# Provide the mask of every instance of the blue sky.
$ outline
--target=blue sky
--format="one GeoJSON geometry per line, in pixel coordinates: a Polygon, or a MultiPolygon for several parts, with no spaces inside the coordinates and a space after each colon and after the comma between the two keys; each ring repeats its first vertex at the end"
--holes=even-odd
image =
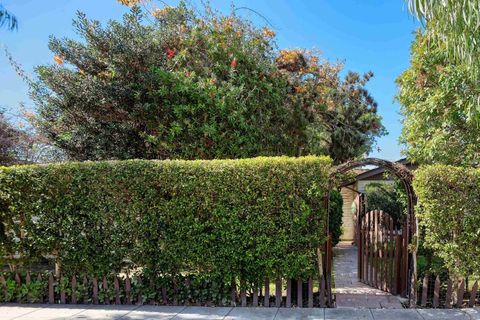
{"type": "MultiPolygon", "coordinates": [[[[393,100],[397,89],[394,81],[399,74],[409,66],[409,49],[413,34],[418,25],[409,14],[403,0],[234,0],[235,7],[248,7],[260,13],[269,20],[277,34],[278,48],[313,48],[321,50],[326,58],[332,60],[344,60],[347,69],[359,72],[373,71],[375,75],[367,87],[379,104],[379,111],[389,135],[378,140],[379,151],[375,151],[370,155],[391,160],[399,159],[401,147],[398,143],[401,128],[399,106],[393,100]]],[[[34,66],[41,64],[52,63],[53,54],[47,48],[49,35],[75,37],[71,23],[77,10],[85,12],[88,17],[103,21],[119,18],[128,9],[112,0],[0,0],[9,11],[16,14],[21,23],[17,32],[9,32],[4,29],[0,30],[0,46],[7,46],[13,57],[32,75],[34,66]]],[[[15,113],[21,101],[30,109],[34,108],[27,95],[27,87],[12,69],[1,47],[0,58],[0,107],[5,107],[15,113]]],[[[210,0],[212,7],[224,12],[229,12],[233,1],[210,0]]],[[[249,18],[259,25],[265,25],[263,19],[247,10],[241,10],[237,13],[249,18]]],[[[177,0],[164,0],[170,5],[177,4],[177,0]]]]}

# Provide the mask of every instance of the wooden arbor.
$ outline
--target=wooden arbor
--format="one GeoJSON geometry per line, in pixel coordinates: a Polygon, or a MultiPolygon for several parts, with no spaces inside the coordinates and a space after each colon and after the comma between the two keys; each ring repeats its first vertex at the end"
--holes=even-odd
{"type": "MultiPolygon", "coordinates": [[[[417,276],[417,266],[416,255],[418,244],[418,223],[414,213],[414,209],[416,202],[416,197],[412,187],[413,174],[404,164],[375,158],[367,158],[359,160],[352,160],[337,166],[333,167],[330,175],[332,182],[337,180],[338,176],[358,167],[370,165],[381,167],[401,180],[407,194],[408,203],[407,204],[407,217],[404,225],[405,231],[405,235],[403,243],[403,250],[407,251],[406,258],[402,262],[403,266],[402,269],[404,273],[402,276],[403,281],[402,288],[404,288],[400,294],[405,297],[409,298],[411,304],[415,304],[416,300],[416,292],[414,282],[417,276]]],[[[360,223],[360,217],[357,222],[360,223]]]]}

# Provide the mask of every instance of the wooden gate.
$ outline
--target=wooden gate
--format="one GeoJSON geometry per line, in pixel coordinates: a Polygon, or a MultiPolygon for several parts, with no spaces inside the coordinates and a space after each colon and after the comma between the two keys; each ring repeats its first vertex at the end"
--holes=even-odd
{"type": "Polygon", "coordinates": [[[405,283],[407,270],[404,262],[408,257],[407,245],[404,241],[406,228],[398,226],[390,215],[382,211],[374,210],[359,216],[358,223],[357,241],[358,249],[358,274],[360,281],[368,285],[393,294],[400,294],[405,296],[407,289],[405,283]]]}

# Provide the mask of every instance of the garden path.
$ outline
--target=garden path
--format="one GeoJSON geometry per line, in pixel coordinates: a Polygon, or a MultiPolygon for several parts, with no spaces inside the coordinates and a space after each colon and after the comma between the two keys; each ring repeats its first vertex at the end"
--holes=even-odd
{"type": "Polygon", "coordinates": [[[399,297],[391,295],[391,294],[369,286],[359,281],[357,273],[357,247],[348,242],[340,242],[334,249],[333,267],[335,286],[334,291],[336,295],[336,301],[337,307],[372,308],[402,308],[399,297]]]}

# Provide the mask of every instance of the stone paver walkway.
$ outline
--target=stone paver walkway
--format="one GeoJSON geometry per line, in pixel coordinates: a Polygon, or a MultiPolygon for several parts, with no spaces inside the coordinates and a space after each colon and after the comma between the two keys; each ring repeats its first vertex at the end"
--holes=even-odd
{"type": "Polygon", "coordinates": [[[471,320],[480,320],[480,309],[465,309],[461,310],[449,309],[371,309],[337,308],[332,309],[310,308],[301,309],[295,308],[235,308],[182,307],[160,306],[131,306],[53,305],[21,305],[10,304],[0,306],[0,320],[59,320],[63,319],[90,320],[186,320],[291,320],[345,320],[355,319],[378,320],[471,320]]]}
{"type": "Polygon", "coordinates": [[[336,301],[338,307],[369,308],[402,308],[399,298],[388,293],[369,286],[359,281],[357,273],[357,248],[349,242],[340,242],[334,249],[334,256],[333,260],[334,266],[334,274],[336,301]]]}

